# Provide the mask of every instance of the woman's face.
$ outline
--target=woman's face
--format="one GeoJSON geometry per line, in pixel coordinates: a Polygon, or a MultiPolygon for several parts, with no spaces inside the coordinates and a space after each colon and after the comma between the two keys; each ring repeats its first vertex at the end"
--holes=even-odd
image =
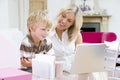
{"type": "Polygon", "coordinates": [[[75,20],[75,16],[73,12],[65,12],[67,13],[62,13],[58,18],[57,25],[57,29],[61,30],[65,30],[68,29],[72,24],[73,26],[73,24],[75,20]]]}

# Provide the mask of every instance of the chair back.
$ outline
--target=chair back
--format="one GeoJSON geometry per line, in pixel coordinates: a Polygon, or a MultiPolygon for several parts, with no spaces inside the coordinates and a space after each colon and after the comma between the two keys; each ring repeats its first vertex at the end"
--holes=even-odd
{"type": "Polygon", "coordinates": [[[117,37],[115,33],[113,32],[81,32],[83,38],[83,42],[86,43],[103,43],[105,41],[110,41],[108,42],[114,41],[118,38],[117,37]]]}

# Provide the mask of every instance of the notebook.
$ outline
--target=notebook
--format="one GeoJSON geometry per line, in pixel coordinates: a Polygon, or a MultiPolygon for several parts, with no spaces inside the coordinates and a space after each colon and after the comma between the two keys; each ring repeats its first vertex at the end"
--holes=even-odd
{"type": "Polygon", "coordinates": [[[84,73],[97,72],[101,72],[106,71],[105,68],[105,66],[108,66],[113,65],[113,64],[106,61],[105,62],[105,58],[104,58],[106,55],[105,47],[106,47],[104,43],[96,43],[92,44],[81,44],[77,46],[74,60],[72,64],[71,70],[70,72],[75,74],[76,73],[84,73]]]}

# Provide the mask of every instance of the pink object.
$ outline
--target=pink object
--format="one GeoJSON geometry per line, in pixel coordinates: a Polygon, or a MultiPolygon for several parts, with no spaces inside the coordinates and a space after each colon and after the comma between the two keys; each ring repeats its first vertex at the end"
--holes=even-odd
{"type": "Polygon", "coordinates": [[[83,42],[86,43],[103,43],[105,41],[110,41],[108,42],[114,41],[118,38],[117,37],[115,33],[113,32],[81,32],[83,38],[83,42]]]}
{"type": "Polygon", "coordinates": [[[28,72],[22,71],[18,69],[14,68],[8,68],[4,69],[1,69],[0,72],[0,80],[32,80],[32,74],[28,72]]]}

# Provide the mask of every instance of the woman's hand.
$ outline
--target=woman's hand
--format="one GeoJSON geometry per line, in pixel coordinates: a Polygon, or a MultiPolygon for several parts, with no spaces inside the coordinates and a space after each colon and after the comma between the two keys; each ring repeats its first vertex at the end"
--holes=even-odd
{"type": "Polygon", "coordinates": [[[32,59],[29,59],[24,57],[20,59],[21,63],[22,66],[27,67],[31,67],[32,65],[32,59]]]}

